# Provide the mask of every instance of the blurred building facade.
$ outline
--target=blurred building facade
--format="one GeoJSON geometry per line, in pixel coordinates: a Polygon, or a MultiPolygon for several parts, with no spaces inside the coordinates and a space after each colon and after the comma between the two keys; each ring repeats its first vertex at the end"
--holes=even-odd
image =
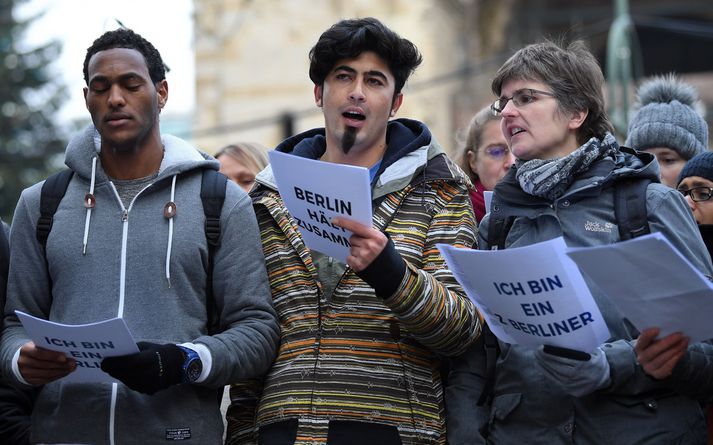
{"type": "MultiPolygon", "coordinates": [[[[314,103],[313,86],[308,76],[308,52],[323,31],[342,18],[373,16],[416,44],[423,55],[424,62],[406,86],[404,103],[398,115],[424,121],[447,151],[454,153],[458,146],[457,136],[474,112],[492,100],[489,81],[503,61],[520,47],[544,38],[584,38],[605,66],[607,33],[614,17],[614,2],[593,0],[351,0],[194,0],[196,83],[196,109],[189,137],[207,152],[215,152],[222,146],[238,140],[253,141],[272,147],[289,135],[324,124],[321,113],[314,103]]],[[[632,0],[627,3],[639,36],[644,75],[676,71],[698,88],[709,109],[713,103],[713,61],[704,49],[713,47],[713,8],[708,0],[671,2],[667,0],[632,0]]]]}

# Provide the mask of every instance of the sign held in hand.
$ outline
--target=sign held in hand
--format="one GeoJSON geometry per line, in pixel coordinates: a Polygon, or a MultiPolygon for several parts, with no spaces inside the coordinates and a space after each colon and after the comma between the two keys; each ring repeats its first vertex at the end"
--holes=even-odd
{"type": "Polygon", "coordinates": [[[581,274],[574,263],[565,255],[566,245],[562,237],[524,247],[501,250],[480,251],[443,245],[438,246],[453,274],[483,315],[494,334],[504,342],[532,347],[545,344],[588,352],[593,350],[609,338],[608,328],[581,274]]]}
{"type": "Polygon", "coordinates": [[[117,381],[100,369],[101,361],[106,357],[125,355],[139,352],[138,348],[122,318],[116,318],[95,323],[80,325],[67,325],[44,320],[19,311],[15,311],[24,328],[36,346],[46,349],[63,352],[69,357],[75,360],[77,364],[76,370],[62,379],[66,381],[87,383],[94,382],[115,382],[117,381]]]}
{"type": "Polygon", "coordinates": [[[367,168],[317,161],[271,150],[269,156],[272,170],[281,196],[288,210],[298,226],[307,247],[344,262],[349,254],[351,232],[330,223],[333,217],[340,216],[360,223],[372,227],[372,212],[369,176],[367,168]]]}

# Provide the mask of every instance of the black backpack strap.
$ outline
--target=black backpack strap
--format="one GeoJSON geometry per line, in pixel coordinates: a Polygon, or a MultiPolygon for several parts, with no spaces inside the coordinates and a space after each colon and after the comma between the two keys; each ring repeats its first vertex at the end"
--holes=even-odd
{"type": "Polygon", "coordinates": [[[646,204],[646,190],[651,181],[650,179],[640,178],[624,178],[616,181],[614,185],[614,205],[615,215],[620,235],[620,240],[624,241],[630,239],[650,233],[648,222],[646,204]]]}
{"type": "Polygon", "coordinates": [[[208,247],[207,285],[206,292],[206,305],[208,325],[208,331],[210,335],[220,332],[219,316],[216,312],[215,301],[213,295],[213,266],[215,250],[220,246],[221,227],[220,220],[222,208],[225,200],[227,177],[215,170],[207,169],[202,173],[201,194],[200,192],[205,218],[204,229],[208,247]]]}
{"type": "MultiPolygon", "coordinates": [[[[478,407],[491,403],[493,396],[493,391],[495,382],[496,366],[499,353],[499,345],[496,337],[487,325],[483,324],[481,334],[485,351],[485,379],[482,391],[477,402],[478,407]]],[[[491,250],[501,250],[505,248],[505,241],[515,219],[514,215],[506,218],[500,218],[490,219],[488,227],[488,244],[491,250]]]]}
{"type": "Polygon", "coordinates": [[[72,170],[67,169],[53,174],[47,178],[41,188],[40,205],[40,215],[37,222],[36,233],[37,240],[44,249],[53,224],[53,217],[60,203],[66,192],[68,186],[73,174],[72,170]]]}
{"type": "Polygon", "coordinates": [[[488,244],[491,250],[501,250],[505,248],[505,242],[508,234],[514,222],[515,218],[513,215],[506,218],[502,218],[490,219],[488,227],[488,244]]]}
{"type": "Polygon", "coordinates": [[[485,356],[486,361],[485,374],[485,379],[482,391],[477,402],[477,406],[482,406],[485,404],[489,404],[492,402],[497,360],[500,351],[497,338],[485,322],[482,326],[481,334],[486,355],[485,356]]]}

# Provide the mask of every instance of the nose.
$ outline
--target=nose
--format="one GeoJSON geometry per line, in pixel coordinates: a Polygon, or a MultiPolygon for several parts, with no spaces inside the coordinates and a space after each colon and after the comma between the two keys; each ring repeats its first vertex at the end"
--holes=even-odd
{"type": "Polygon", "coordinates": [[[362,102],[365,100],[365,96],[363,92],[363,83],[361,80],[357,80],[353,83],[353,87],[349,95],[350,100],[357,102],[362,102]]]}
{"type": "Polygon", "coordinates": [[[689,208],[692,210],[690,211],[694,211],[696,207],[696,202],[692,200],[690,193],[685,196],[686,203],[687,201],[689,208]]]}
{"type": "Polygon", "coordinates": [[[512,116],[516,114],[517,108],[514,104],[512,99],[510,99],[506,104],[501,113],[501,116],[512,116]]]}
{"type": "Polygon", "coordinates": [[[109,92],[108,99],[108,103],[110,107],[120,107],[125,105],[125,100],[123,92],[119,85],[112,85],[109,92]]]}
{"type": "Polygon", "coordinates": [[[505,158],[504,165],[504,169],[507,170],[513,165],[515,161],[515,157],[513,153],[509,150],[505,158]]]}

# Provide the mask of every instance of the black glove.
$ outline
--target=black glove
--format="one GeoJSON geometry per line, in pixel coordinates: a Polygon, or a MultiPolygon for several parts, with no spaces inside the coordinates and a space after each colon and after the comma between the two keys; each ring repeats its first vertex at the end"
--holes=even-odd
{"type": "Polygon", "coordinates": [[[173,344],[165,344],[161,345],[148,342],[140,342],[136,344],[141,352],[122,356],[109,357],[102,360],[101,369],[113,377],[119,380],[132,389],[147,394],[152,394],[181,382],[182,370],[184,359],[184,352],[177,346],[173,344]]]}

